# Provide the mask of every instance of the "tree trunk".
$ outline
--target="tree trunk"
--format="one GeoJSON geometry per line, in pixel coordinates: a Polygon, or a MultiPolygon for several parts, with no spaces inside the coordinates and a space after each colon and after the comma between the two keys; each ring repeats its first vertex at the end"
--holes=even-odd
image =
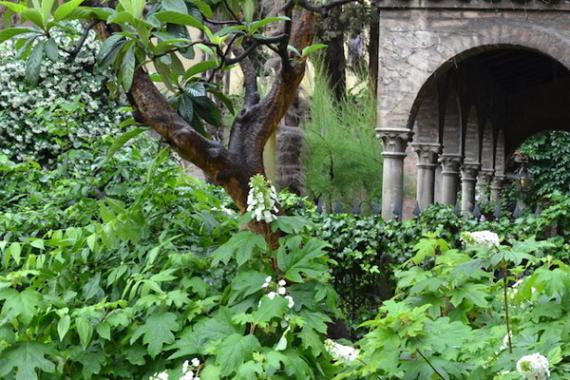
{"type": "Polygon", "coordinates": [[[321,20],[319,26],[321,39],[327,46],[323,60],[323,67],[324,73],[337,100],[345,97],[346,93],[346,61],[344,45],[344,32],[345,26],[341,19],[342,9],[339,7],[331,11],[328,17],[321,20]]]}
{"type": "Polygon", "coordinates": [[[375,96],[377,95],[378,83],[379,55],[379,20],[380,10],[374,8],[371,22],[369,27],[370,37],[368,48],[369,62],[369,81],[372,89],[375,96]]]}

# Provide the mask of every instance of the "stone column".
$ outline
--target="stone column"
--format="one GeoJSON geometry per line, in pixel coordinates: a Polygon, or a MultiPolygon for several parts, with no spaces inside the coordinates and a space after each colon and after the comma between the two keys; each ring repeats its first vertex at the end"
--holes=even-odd
{"type": "Polygon", "coordinates": [[[473,210],[475,203],[475,187],[480,164],[476,163],[463,163],[461,170],[461,184],[462,196],[461,211],[463,215],[469,215],[473,210]]]}
{"type": "Polygon", "coordinates": [[[441,200],[443,204],[454,205],[457,201],[457,193],[459,170],[461,159],[461,155],[451,154],[444,154],[438,159],[441,164],[441,200]]]}
{"type": "Polygon", "coordinates": [[[434,203],[435,172],[437,165],[437,157],[440,151],[440,145],[436,143],[413,143],[412,145],[418,156],[417,169],[417,191],[416,198],[422,211],[434,203]]]}
{"type": "Polygon", "coordinates": [[[377,129],[377,136],[383,140],[383,172],[382,195],[382,215],[383,219],[387,220],[401,217],[403,205],[403,161],[406,156],[405,152],[408,142],[412,135],[411,131],[407,129],[377,129]]]}
{"type": "Polygon", "coordinates": [[[479,196],[480,203],[488,203],[490,199],[489,196],[489,188],[493,177],[494,169],[481,169],[478,176],[477,183],[477,192],[479,196]]]}
{"type": "Polygon", "coordinates": [[[492,179],[491,186],[491,202],[495,203],[499,202],[500,198],[500,193],[504,184],[505,178],[504,176],[496,176],[492,179]]]}

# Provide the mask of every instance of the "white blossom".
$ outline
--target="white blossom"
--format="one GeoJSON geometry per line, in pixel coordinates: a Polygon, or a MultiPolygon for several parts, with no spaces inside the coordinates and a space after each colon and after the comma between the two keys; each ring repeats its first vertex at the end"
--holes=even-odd
{"type": "Polygon", "coordinates": [[[533,353],[533,354],[524,356],[519,359],[516,366],[517,371],[528,380],[544,380],[550,378],[549,364],[548,359],[539,353],[533,353]]]}
{"type": "Polygon", "coordinates": [[[325,348],[330,355],[336,360],[339,361],[350,362],[356,360],[359,354],[359,351],[353,347],[349,346],[345,346],[335,342],[330,339],[325,339],[325,348]]]}
{"type": "Polygon", "coordinates": [[[481,246],[488,249],[498,248],[500,244],[500,240],[499,236],[495,233],[490,231],[479,231],[475,232],[463,232],[461,237],[465,244],[470,244],[474,245],[481,246]]]}
{"type": "Polygon", "coordinates": [[[294,300],[291,296],[287,295],[286,297],[285,295],[285,299],[289,300],[288,301],[288,308],[293,308],[295,304],[294,300]]]}
{"type": "Polygon", "coordinates": [[[282,279],[280,281],[279,279],[278,285],[284,287],[286,285],[286,281],[282,279]]]}
{"type": "Polygon", "coordinates": [[[157,373],[156,373],[148,379],[150,380],[169,380],[168,372],[164,371],[163,372],[157,373]]]}
{"type": "Polygon", "coordinates": [[[276,215],[279,211],[277,207],[277,193],[274,187],[261,175],[258,174],[250,178],[250,190],[247,199],[247,211],[252,213],[252,217],[259,222],[263,221],[266,223],[270,223],[277,219],[276,215]]]}
{"type": "Polygon", "coordinates": [[[268,293],[267,296],[270,300],[273,300],[277,295],[277,293],[272,291],[273,292],[268,293]]]}
{"type": "Polygon", "coordinates": [[[195,367],[195,368],[200,366],[200,360],[197,358],[193,358],[191,362],[193,367],[195,367]]]}
{"type": "Polygon", "coordinates": [[[278,292],[279,295],[285,295],[286,293],[287,292],[285,287],[279,287],[277,292],[278,292]]]}

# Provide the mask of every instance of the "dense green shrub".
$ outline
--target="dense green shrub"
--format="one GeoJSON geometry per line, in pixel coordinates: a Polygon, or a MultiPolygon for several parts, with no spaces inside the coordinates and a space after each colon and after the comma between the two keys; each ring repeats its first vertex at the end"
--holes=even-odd
{"type": "Polygon", "coordinates": [[[168,149],[160,149],[157,143],[141,138],[110,158],[101,160],[102,150],[72,151],[61,157],[56,169],[48,172],[31,162],[17,164],[4,157],[0,158],[0,180],[5,186],[0,193],[0,250],[1,256],[0,287],[0,378],[21,380],[44,378],[87,379],[146,379],[156,373],[166,372],[173,378],[180,377],[185,361],[196,357],[192,370],[204,380],[224,378],[330,379],[336,371],[330,354],[325,350],[324,339],[330,317],[337,316],[335,291],[330,287],[325,243],[303,232],[307,225],[301,218],[281,216],[272,224],[289,233],[277,251],[270,250],[260,236],[247,231],[238,232],[237,216],[219,190],[188,177],[168,159],[168,149]]]}
{"type": "Polygon", "coordinates": [[[529,171],[533,177],[532,186],[532,198],[542,198],[554,192],[570,193],[570,133],[559,131],[551,131],[534,136],[523,143],[520,148],[521,153],[529,158],[529,171]]]}
{"type": "MultiPolygon", "coordinates": [[[[72,61],[45,62],[41,67],[38,86],[29,84],[26,80],[26,62],[19,57],[20,53],[13,42],[7,42],[0,45],[0,107],[0,154],[4,154],[11,160],[19,162],[31,159],[43,165],[50,164],[61,153],[72,148],[78,148],[89,145],[97,138],[113,134],[113,129],[126,117],[117,100],[111,97],[106,86],[109,74],[94,72],[93,66],[99,46],[92,32],[86,41],[84,47],[72,61]],[[85,70],[85,66],[92,68],[85,70]]],[[[61,47],[72,45],[71,41],[79,39],[81,33],[78,24],[69,24],[66,30],[60,29],[54,30],[52,37],[61,47]]],[[[52,54],[68,57],[67,53],[57,49],[52,54]]]]}
{"type": "Polygon", "coordinates": [[[564,262],[544,253],[544,249],[553,246],[552,242],[530,239],[523,241],[507,241],[497,247],[469,246],[465,249],[452,249],[446,241],[433,234],[419,241],[415,248],[415,255],[396,272],[398,283],[396,294],[392,300],[385,302],[376,318],[366,323],[369,332],[362,340],[360,358],[341,378],[432,379],[521,379],[515,370],[517,361],[523,356],[538,352],[548,358],[552,379],[567,379],[570,375],[570,318],[570,267],[564,262]]]}

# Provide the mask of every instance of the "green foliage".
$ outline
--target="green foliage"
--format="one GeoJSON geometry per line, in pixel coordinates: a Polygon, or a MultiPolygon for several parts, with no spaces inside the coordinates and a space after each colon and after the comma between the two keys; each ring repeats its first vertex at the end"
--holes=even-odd
{"type": "Polygon", "coordinates": [[[330,207],[338,201],[352,208],[355,200],[360,203],[379,199],[381,186],[378,173],[381,173],[380,144],[374,135],[375,115],[375,101],[373,96],[367,93],[349,97],[339,102],[336,101],[321,70],[317,68],[312,95],[310,101],[311,119],[303,126],[305,133],[305,142],[303,154],[303,160],[305,168],[305,186],[312,199],[323,199],[330,207]]]}
{"type": "Polygon", "coordinates": [[[365,323],[370,332],[361,340],[361,362],[356,363],[338,378],[371,378],[375,376],[390,379],[519,379],[514,368],[520,356],[539,351],[549,359],[552,379],[566,379],[570,374],[569,357],[570,321],[567,317],[570,307],[570,266],[543,254],[543,248],[551,243],[531,240],[517,242],[512,241],[496,250],[480,249],[470,250],[450,249],[445,241],[434,235],[422,239],[416,248],[418,260],[407,261],[396,273],[398,284],[395,298],[384,303],[375,319],[365,323]],[[508,348],[505,309],[505,293],[508,306],[512,351],[508,348]]]}
{"type": "Polygon", "coordinates": [[[520,148],[520,152],[529,158],[529,171],[533,177],[532,186],[532,197],[540,199],[551,193],[556,192],[568,193],[570,190],[570,161],[570,134],[566,132],[555,131],[540,134],[533,137],[524,142],[520,148]]]}
{"type": "MultiPolygon", "coordinates": [[[[83,67],[92,67],[99,47],[92,31],[88,36],[83,48],[72,62],[63,62],[64,52],[58,49],[76,42],[81,37],[80,24],[66,22],[60,29],[52,31],[50,39],[43,44],[36,44],[30,55],[28,65],[19,57],[23,52],[17,43],[8,42],[0,46],[0,64],[2,68],[0,78],[0,153],[15,161],[20,162],[31,159],[43,165],[52,164],[57,156],[70,149],[89,146],[98,138],[112,135],[114,130],[126,116],[118,98],[112,96],[105,84],[109,79],[109,73],[103,72],[83,71],[83,67]],[[48,55],[49,62],[43,61],[39,53],[48,55]],[[26,76],[31,77],[29,83],[25,81],[26,76]]],[[[31,33],[39,38],[31,29],[20,27],[2,31],[5,37],[10,35],[23,38],[31,33]]]]}
{"type": "Polygon", "coordinates": [[[327,244],[306,234],[308,223],[301,217],[280,217],[273,223],[297,234],[282,238],[278,250],[270,250],[261,236],[245,231],[237,233],[237,214],[228,207],[229,202],[220,189],[205,185],[184,175],[179,167],[169,161],[167,151],[144,136],[139,136],[106,159],[104,152],[117,144],[114,140],[105,141],[97,150],[71,151],[61,157],[56,170],[44,171],[32,162],[17,164],[4,157],[0,160],[0,180],[5,185],[0,193],[0,206],[4,212],[0,217],[0,376],[9,379],[34,379],[49,376],[70,379],[145,379],[164,370],[172,376],[180,376],[184,359],[199,358],[201,364],[192,370],[203,379],[330,379],[337,371],[323,345],[328,322],[337,314],[335,293],[329,283],[327,244]]]}

